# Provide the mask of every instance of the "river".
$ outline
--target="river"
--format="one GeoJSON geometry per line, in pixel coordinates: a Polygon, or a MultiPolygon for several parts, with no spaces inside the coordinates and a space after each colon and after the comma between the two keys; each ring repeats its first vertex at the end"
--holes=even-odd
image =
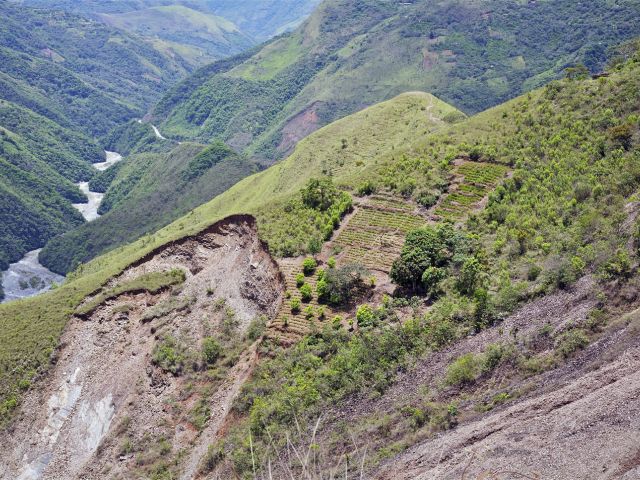
{"type": "MultiPolygon", "coordinates": [[[[65,278],[52,272],[38,262],[38,255],[41,248],[27,253],[20,261],[10,265],[9,269],[2,274],[2,285],[5,295],[3,302],[30,297],[48,291],[54,283],[60,284],[65,278]]],[[[82,182],[77,184],[81,191],[87,195],[88,203],[72,205],[80,211],[87,222],[91,222],[99,218],[98,209],[105,194],[89,191],[89,182],[82,182]]],[[[122,156],[115,152],[106,152],[106,161],[92,165],[99,171],[105,170],[122,160],[122,156]]]]}

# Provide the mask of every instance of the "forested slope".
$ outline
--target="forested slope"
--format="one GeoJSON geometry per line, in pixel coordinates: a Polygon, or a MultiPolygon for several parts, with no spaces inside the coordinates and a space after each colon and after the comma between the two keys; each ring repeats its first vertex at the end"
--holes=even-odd
{"type": "Polygon", "coordinates": [[[639,34],[638,0],[626,0],[615,5],[603,0],[586,3],[573,0],[566,2],[514,2],[499,0],[430,2],[422,0],[411,2],[330,0],[321,4],[305,24],[293,32],[269,44],[239,65],[227,63],[208,76],[199,75],[199,81],[173,90],[155,108],[155,117],[163,122],[163,130],[175,137],[203,141],[218,138],[263,160],[272,161],[287,155],[297,141],[321,126],[366,106],[411,90],[428,91],[470,114],[481,111],[558,77],[566,65],[583,62],[593,71],[599,70],[606,59],[608,47],[639,34]]]}

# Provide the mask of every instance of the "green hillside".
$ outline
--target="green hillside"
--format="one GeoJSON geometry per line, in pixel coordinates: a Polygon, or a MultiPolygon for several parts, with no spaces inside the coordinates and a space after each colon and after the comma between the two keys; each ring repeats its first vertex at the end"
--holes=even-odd
{"type": "Polygon", "coordinates": [[[0,245],[0,270],[6,269],[9,263],[17,261],[27,252],[43,246],[49,239],[83,223],[83,219],[73,207],[71,203],[84,203],[87,197],[76,187],[75,182],[88,180],[95,174],[91,162],[103,161],[104,154],[94,141],[83,135],[62,127],[48,119],[9,102],[0,100],[0,157],[3,195],[0,201],[0,208],[3,212],[3,228],[0,245]]]}
{"type": "Polygon", "coordinates": [[[627,0],[614,5],[604,0],[585,3],[574,0],[558,4],[554,2],[462,1],[429,2],[421,0],[412,2],[328,0],[321,5],[304,25],[292,33],[270,43],[250,58],[237,65],[227,62],[215,72],[172,90],[155,108],[155,116],[168,136],[205,142],[217,138],[260,159],[271,161],[286,156],[298,140],[325,124],[372,104],[411,90],[428,91],[468,113],[475,113],[557,78],[567,65],[583,62],[593,71],[599,70],[606,59],[608,47],[639,34],[638,0],[627,0]],[[545,35],[540,35],[538,25],[545,25],[545,35]],[[609,27],[615,18],[615,28],[609,27]]]}
{"type": "Polygon", "coordinates": [[[167,152],[134,154],[116,166],[96,176],[91,183],[95,190],[107,192],[98,212],[104,216],[93,222],[82,226],[50,241],[40,255],[41,262],[53,271],[66,273],[102,253],[155,231],[225,191],[241,179],[253,173],[255,166],[223,144],[204,145],[185,143],[167,152]]]}
{"type": "Polygon", "coordinates": [[[40,159],[32,155],[22,138],[0,127],[0,270],[5,270],[9,264],[18,260],[27,252],[41,247],[51,238],[84,222],[82,216],[70,204],[74,201],[82,201],[84,195],[70,182],[59,174],[40,159]]]}
{"type": "Polygon", "coordinates": [[[93,135],[105,134],[113,127],[135,116],[141,116],[158,95],[186,74],[187,66],[180,57],[163,54],[138,38],[96,22],[72,14],[27,8],[5,1],[0,1],[0,11],[3,21],[0,27],[0,97],[30,109],[62,125],[93,135]]]}
{"type": "Polygon", "coordinates": [[[110,277],[157,246],[198,231],[230,213],[254,213],[270,249],[278,249],[278,230],[295,225],[302,231],[315,232],[305,224],[314,217],[287,217],[286,202],[293,201],[310,178],[331,173],[335,183],[361,191],[375,190],[421,201],[422,187],[437,188],[442,171],[457,172],[456,159],[466,158],[488,167],[464,170],[471,189],[493,175],[494,165],[508,165],[514,172],[491,196],[486,209],[470,215],[461,233],[472,242],[460,250],[465,255],[446,266],[443,275],[452,279],[441,286],[448,294],[440,298],[432,314],[408,323],[406,328],[390,327],[386,335],[341,335],[326,339],[311,337],[288,355],[280,356],[260,369],[238,405],[240,415],[249,414],[230,439],[237,469],[247,468],[244,441],[251,419],[261,419],[260,427],[252,427],[255,452],[262,456],[266,424],[278,443],[293,421],[290,406],[301,421],[312,418],[324,404],[338,402],[347,395],[385,387],[375,379],[392,378],[396,368],[426,345],[438,348],[472,329],[479,329],[523,300],[568,285],[589,271],[607,276],[626,275],[631,261],[626,246],[630,233],[620,227],[626,220],[624,206],[634,199],[640,180],[637,150],[640,58],[637,54],[608,78],[564,80],[453,125],[440,119],[455,117],[455,110],[425,94],[404,95],[326,127],[304,141],[286,161],[250,177],[173,224],[130,245],[115,250],[78,269],[64,286],[44,296],[0,306],[0,371],[2,375],[3,415],[8,416],[19,398],[18,382],[26,382],[45,365],[72,308],[110,277]],[[481,279],[484,290],[472,294],[467,286],[481,279]],[[314,351],[313,362],[291,364],[314,351]],[[454,280],[464,266],[466,284],[454,280]],[[366,352],[380,352],[380,356],[369,357],[366,352]],[[302,393],[294,384],[307,385],[302,393]],[[363,367],[343,370],[351,364],[363,367]],[[264,400],[256,401],[256,390],[264,400]],[[445,326],[433,331],[433,325],[445,326]]]}
{"type": "Polygon", "coordinates": [[[150,40],[157,49],[167,53],[174,52],[187,60],[190,65],[197,66],[205,64],[217,59],[238,53],[252,46],[255,42],[242,32],[232,23],[224,18],[192,9],[182,5],[167,5],[115,14],[100,14],[98,18],[108,24],[126,31],[135,33],[150,40]]]}

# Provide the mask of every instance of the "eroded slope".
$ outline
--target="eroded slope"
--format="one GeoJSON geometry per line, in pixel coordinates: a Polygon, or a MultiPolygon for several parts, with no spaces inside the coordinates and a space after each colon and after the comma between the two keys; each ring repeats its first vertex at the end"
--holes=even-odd
{"type": "Polygon", "coordinates": [[[253,217],[236,216],[217,223],[201,234],[178,241],[156,250],[126,270],[95,295],[100,295],[158,272],[184,271],[184,284],[170,288],[158,288],[154,293],[138,288],[127,291],[72,319],[62,337],[55,366],[39,388],[28,395],[10,435],[3,438],[3,467],[2,478],[101,478],[107,473],[115,478],[131,478],[122,473],[154,462],[150,455],[156,451],[166,457],[193,445],[212,411],[218,420],[223,418],[238,387],[250,367],[251,349],[243,353],[242,343],[231,358],[226,358],[224,349],[234,349],[233,339],[243,337],[251,321],[261,315],[273,316],[281,295],[280,274],[258,237],[253,217]],[[224,362],[216,364],[200,346],[214,338],[223,348],[217,354],[224,362]],[[204,380],[209,389],[198,388],[204,380]]]}

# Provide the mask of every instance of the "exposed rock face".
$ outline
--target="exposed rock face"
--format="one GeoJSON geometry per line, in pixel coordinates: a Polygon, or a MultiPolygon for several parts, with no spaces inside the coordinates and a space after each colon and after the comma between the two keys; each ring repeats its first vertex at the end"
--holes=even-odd
{"type": "Polygon", "coordinates": [[[281,274],[258,238],[254,218],[246,216],[235,216],[220,222],[199,235],[160,248],[130,267],[111,283],[134,279],[145,273],[180,268],[186,272],[186,281],[180,287],[153,294],[147,293],[125,294],[104,303],[86,319],[72,318],[62,338],[56,365],[26,398],[12,432],[0,441],[0,478],[45,479],[106,478],[132,478],[131,471],[140,461],[122,442],[147,446],[137,454],[144,455],[159,437],[170,446],[171,453],[198,446],[200,434],[188,414],[199,401],[213,414],[203,429],[209,442],[214,438],[241,384],[252,366],[252,348],[245,351],[218,382],[212,382],[213,392],[196,388],[204,374],[196,363],[200,361],[202,340],[220,333],[231,315],[234,320],[234,334],[240,339],[253,318],[262,315],[273,316],[279,305],[282,293],[281,274]],[[184,372],[174,375],[153,361],[154,348],[169,337],[180,343],[185,353],[184,372]]]}

